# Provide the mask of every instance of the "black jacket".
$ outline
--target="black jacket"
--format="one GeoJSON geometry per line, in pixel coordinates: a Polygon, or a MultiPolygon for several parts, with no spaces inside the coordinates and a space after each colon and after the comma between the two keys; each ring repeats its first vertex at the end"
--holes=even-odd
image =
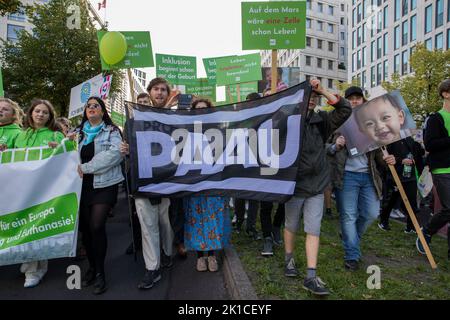
{"type": "Polygon", "coordinates": [[[425,148],[429,153],[428,157],[428,161],[431,170],[442,168],[450,168],[450,134],[445,127],[444,120],[440,113],[433,113],[429,118],[427,122],[424,137],[424,142],[425,148]]]}
{"type": "Polygon", "coordinates": [[[417,169],[418,175],[420,176],[423,170],[424,166],[423,157],[425,152],[420,144],[410,137],[395,142],[387,146],[388,153],[395,156],[396,161],[395,168],[401,181],[403,182],[416,181],[415,169],[417,169]],[[408,153],[411,153],[413,156],[414,164],[412,168],[411,177],[409,178],[403,177],[403,173],[404,165],[402,164],[402,160],[407,158],[408,153]]]}
{"type": "Polygon", "coordinates": [[[331,112],[326,112],[322,111],[318,113],[310,111],[306,119],[302,137],[302,148],[297,175],[295,191],[295,196],[302,197],[310,197],[322,193],[328,185],[330,181],[329,165],[326,156],[325,143],[329,136],[345,122],[350,116],[352,111],[350,103],[345,99],[339,96],[339,100],[335,106],[335,110],[331,112]]]}

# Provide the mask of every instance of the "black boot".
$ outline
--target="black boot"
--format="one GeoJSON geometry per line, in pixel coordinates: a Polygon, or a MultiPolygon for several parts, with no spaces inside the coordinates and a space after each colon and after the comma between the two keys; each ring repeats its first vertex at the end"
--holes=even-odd
{"type": "Polygon", "coordinates": [[[84,276],[83,275],[82,283],[82,287],[88,287],[94,284],[96,272],[95,273],[95,269],[91,268],[90,267],[84,276]]]}
{"type": "Polygon", "coordinates": [[[107,289],[105,278],[105,275],[101,273],[97,273],[95,279],[94,285],[94,289],[93,294],[98,295],[104,293],[107,289]]]}

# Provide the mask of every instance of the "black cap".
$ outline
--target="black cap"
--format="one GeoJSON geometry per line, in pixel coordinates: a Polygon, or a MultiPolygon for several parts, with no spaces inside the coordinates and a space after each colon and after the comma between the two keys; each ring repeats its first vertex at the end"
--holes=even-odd
{"type": "Polygon", "coordinates": [[[345,97],[346,99],[352,95],[358,95],[364,98],[364,94],[361,88],[356,86],[351,86],[353,87],[349,87],[345,92],[345,97]]]}

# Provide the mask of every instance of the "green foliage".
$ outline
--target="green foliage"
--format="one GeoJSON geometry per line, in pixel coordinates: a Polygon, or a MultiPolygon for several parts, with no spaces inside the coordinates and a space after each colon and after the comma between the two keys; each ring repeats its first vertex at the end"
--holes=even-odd
{"type": "MultiPolygon", "coordinates": [[[[5,90],[5,95],[17,101],[23,106],[27,106],[33,98],[42,98],[51,101],[60,115],[67,116],[71,88],[89,79],[102,72],[98,48],[97,31],[91,23],[84,1],[78,0],[67,1],[63,0],[53,0],[46,4],[37,4],[32,7],[27,8],[26,12],[34,28],[32,33],[21,31],[18,42],[14,44],[4,41],[1,50],[1,63],[3,67],[3,71],[5,90]],[[71,14],[66,12],[70,4],[79,5],[81,29],[68,29],[67,21],[71,14]]],[[[118,87],[122,78],[119,71],[114,71],[111,95],[118,87]]]]}
{"type": "Polygon", "coordinates": [[[21,6],[21,4],[19,0],[1,0],[0,3],[0,16],[6,15],[6,14],[10,13],[14,13],[18,11],[21,6]]]}
{"type": "Polygon", "coordinates": [[[398,74],[393,74],[390,82],[382,82],[383,88],[389,92],[395,90],[399,89],[406,103],[413,114],[423,116],[427,113],[436,111],[440,109],[442,105],[442,101],[438,94],[438,87],[441,81],[450,77],[450,50],[439,50],[429,51],[423,44],[419,44],[410,58],[410,66],[415,73],[402,77],[398,74]]]}

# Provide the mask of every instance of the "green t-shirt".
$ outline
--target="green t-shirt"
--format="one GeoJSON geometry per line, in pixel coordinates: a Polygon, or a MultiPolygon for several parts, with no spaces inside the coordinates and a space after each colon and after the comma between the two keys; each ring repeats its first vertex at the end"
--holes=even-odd
{"type": "Polygon", "coordinates": [[[19,125],[13,123],[8,125],[0,126],[0,145],[6,145],[8,149],[13,148],[14,146],[15,141],[17,137],[22,131],[22,130],[19,125]]]}
{"type": "Polygon", "coordinates": [[[19,134],[15,141],[14,148],[38,147],[43,146],[47,146],[49,142],[56,142],[60,143],[64,139],[64,135],[60,132],[51,130],[47,128],[43,128],[36,130],[29,128],[26,130],[19,134]]]}
{"type": "MultiPolygon", "coordinates": [[[[450,137],[450,112],[446,111],[445,109],[441,109],[439,112],[443,118],[445,127],[450,137]]],[[[443,168],[435,169],[431,172],[434,174],[450,174],[450,167],[448,168],[443,168]]]]}

